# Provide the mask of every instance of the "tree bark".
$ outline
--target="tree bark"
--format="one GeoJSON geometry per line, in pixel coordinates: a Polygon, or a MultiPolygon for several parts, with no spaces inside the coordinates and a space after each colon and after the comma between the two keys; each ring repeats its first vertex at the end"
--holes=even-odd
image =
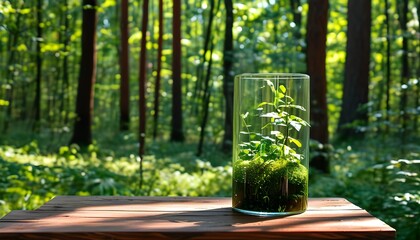
{"type": "Polygon", "coordinates": [[[181,41],[181,0],[173,0],[173,48],[172,71],[173,76],[172,97],[172,110],[171,133],[171,141],[180,142],[184,141],[183,127],[182,104],[182,95],[181,62],[182,58],[181,41]]]}
{"type": "Polygon", "coordinates": [[[407,84],[410,76],[408,60],[408,39],[407,32],[408,34],[407,24],[408,20],[407,16],[408,12],[408,0],[403,0],[401,1],[397,1],[398,13],[398,17],[399,23],[401,28],[403,41],[402,40],[401,73],[401,78],[400,83],[401,87],[400,110],[400,119],[401,129],[400,127],[401,138],[403,141],[403,146],[406,139],[406,135],[407,127],[409,120],[409,115],[407,111],[408,93],[407,95],[408,88],[407,84]]]}
{"type": "Polygon", "coordinates": [[[129,50],[129,46],[128,42],[129,34],[128,25],[129,27],[128,18],[128,0],[122,0],[121,3],[120,31],[120,42],[121,40],[120,47],[121,45],[120,54],[120,77],[121,75],[120,84],[120,130],[125,131],[129,129],[130,120],[129,109],[129,50]]]}
{"type": "Polygon", "coordinates": [[[41,89],[42,67],[41,48],[42,34],[42,30],[41,26],[42,20],[42,0],[37,0],[36,11],[37,20],[36,21],[37,26],[36,27],[37,32],[36,47],[36,77],[35,81],[36,83],[36,87],[34,105],[34,112],[35,110],[34,117],[34,121],[33,130],[38,131],[39,131],[40,118],[41,106],[41,89]]]}
{"type": "Polygon", "coordinates": [[[233,129],[233,83],[234,75],[232,71],[234,58],[233,39],[233,35],[232,31],[233,25],[233,5],[232,0],[225,0],[226,15],[225,30],[225,34],[223,54],[223,92],[225,100],[225,111],[224,132],[224,136],[222,144],[222,149],[224,152],[228,152],[232,151],[233,129]]]}
{"type": "MultiPolygon", "coordinates": [[[[299,9],[301,6],[301,1],[299,0],[290,0],[291,9],[293,16],[293,22],[295,23],[294,32],[293,30],[294,37],[296,40],[300,40],[301,36],[300,28],[302,23],[302,13],[299,9]]],[[[320,5],[324,5],[323,1],[320,5]]],[[[328,2],[327,0],[327,4],[328,6],[328,2]]],[[[315,24],[317,21],[316,19],[315,24]]],[[[320,20],[321,22],[323,21],[321,20],[320,20]]]]}
{"type": "MultiPolygon", "coordinates": [[[[211,95],[211,88],[210,84],[211,74],[212,62],[213,58],[211,57],[210,57],[206,75],[205,80],[205,86],[203,104],[203,117],[201,121],[199,142],[197,152],[197,156],[201,156],[201,155],[203,151],[203,147],[205,134],[205,130],[208,120],[209,111],[209,107],[211,95]]],[[[213,52],[214,46],[213,42],[211,42],[210,47],[210,56],[212,56],[213,52]]]]}
{"type": "MultiPolygon", "coordinates": [[[[386,95],[385,104],[386,106],[385,119],[388,123],[390,120],[390,114],[391,108],[390,104],[391,96],[390,92],[391,90],[391,60],[390,62],[391,54],[391,46],[390,25],[389,6],[389,0],[385,0],[385,14],[386,36],[386,92],[385,97],[386,95]]],[[[389,125],[387,124],[386,123],[385,132],[388,133],[389,129],[389,125]]]]}
{"type": "MultiPolygon", "coordinates": [[[[61,92],[60,116],[60,120],[64,116],[64,121],[63,124],[67,124],[68,120],[69,112],[68,106],[69,108],[69,99],[68,94],[65,93],[68,92],[69,88],[69,57],[66,53],[63,57],[62,67],[63,69],[61,92]],[[67,110],[65,107],[67,104],[67,110]],[[62,115],[63,113],[65,115],[63,116],[62,115]]],[[[69,40],[70,40],[68,30],[69,32],[69,22],[68,15],[69,11],[68,0],[64,0],[64,12],[63,10],[64,18],[64,27],[62,35],[63,37],[62,36],[63,43],[62,41],[64,51],[68,52],[69,40]]]]}
{"type": "MultiPolygon", "coordinates": [[[[6,74],[6,83],[10,88],[5,90],[5,99],[8,103],[6,111],[6,115],[4,120],[3,125],[2,133],[5,134],[9,128],[9,123],[13,121],[13,113],[15,90],[15,75],[12,70],[15,66],[16,62],[16,50],[15,50],[17,46],[20,33],[19,31],[21,26],[21,17],[22,15],[18,12],[16,15],[16,20],[14,26],[10,28],[9,33],[7,46],[8,58],[7,63],[6,74]],[[13,68],[9,67],[13,65],[13,68]]],[[[23,6],[24,2],[20,2],[19,5],[13,8],[20,10],[23,6]]]]}
{"type": "MultiPolygon", "coordinates": [[[[309,0],[309,6],[307,26],[307,34],[306,38],[307,44],[307,54],[306,58],[307,64],[307,72],[311,79],[310,94],[311,98],[310,115],[311,123],[310,134],[311,138],[318,141],[323,144],[329,143],[328,124],[328,118],[327,101],[326,97],[327,93],[326,68],[325,64],[326,60],[326,42],[328,18],[328,14],[329,0],[309,0]]],[[[316,168],[324,172],[329,172],[329,166],[328,159],[324,157],[317,157],[311,160],[311,165],[316,168]]]]}
{"type": "MultiPolygon", "coordinates": [[[[202,60],[197,68],[197,79],[193,95],[193,98],[197,100],[195,101],[198,103],[203,99],[206,93],[202,90],[206,87],[204,85],[205,77],[204,72],[207,53],[208,53],[211,42],[213,20],[215,15],[214,11],[215,7],[215,0],[210,0],[210,10],[208,22],[207,27],[205,32],[204,43],[203,49],[202,60]]],[[[193,109],[194,112],[198,112],[198,105],[200,104],[195,104],[196,109],[193,109]]]]}
{"type": "Polygon", "coordinates": [[[163,39],[163,0],[159,0],[159,10],[158,19],[159,23],[158,25],[159,31],[158,42],[157,63],[157,73],[155,86],[154,111],[154,118],[153,135],[153,139],[156,139],[157,135],[157,129],[159,116],[160,94],[161,77],[162,61],[163,39]]]}
{"type": "Polygon", "coordinates": [[[71,139],[70,143],[75,143],[82,146],[86,146],[92,143],[92,135],[91,128],[93,115],[94,95],[94,86],[96,75],[96,30],[97,18],[96,14],[97,10],[97,4],[96,0],[83,0],[83,11],[82,34],[82,54],[80,64],[80,70],[79,74],[77,95],[76,102],[76,111],[77,117],[75,123],[72,139],[71,139]]]}
{"type": "Polygon", "coordinates": [[[311,81],[311,90],[310,94],[311,98],[311,138],[316,140],[324,144],[328,142],[329,138],[328,133],[328,119],[326,94],[327,90],[326,71],[325,63],[326,59],[326,41],[328,18],[328,0],[322,0],[318,1],[314,0],[309,0],[309,8],[307,26],[307,35],[306,39],[307,43],[307,67],[308,75],[310,75],[311,81]]]}
{"type": "Polygon", "coordinates": [[[149,16],[149,0],[144,0],[143,4],[142,19],[142,30],[141,47],[140,54],[139,77],[139,131],[139,139],[140,141],[139,154],[141,158],[144,155],[145,151],[146,124],[146,93],[147,71],[147,57],[146,59],[147,50],[146,46],[147,40],[148,14],[149,16]]]}
{"type": "Polygon", "coordinates": [[[367,112],[366,105],[368,101],[369,69],[370,57],[370,39],[371,17],[371,0],[349,0],[348,5],[348,26],[345,71],[345,75],[343,91],[343,99],[338,128],[338,133],[340,138],[359,137],[364,136],[363,131],[358,131],[358,126],[366,126],[367,122],[367,112]]]}

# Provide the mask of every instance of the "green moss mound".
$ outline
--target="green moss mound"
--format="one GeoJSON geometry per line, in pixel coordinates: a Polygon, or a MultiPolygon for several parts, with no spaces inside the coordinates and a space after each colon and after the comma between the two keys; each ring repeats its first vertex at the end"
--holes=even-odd
{"type": "Polygon", "coordinates": [[[235,194],[233,198],[234,206],[238,208],[253,211],[284,212],[302,211],[306,209],[308,189],[308,171],[306,167],[297,162],[291,162],[284,159],[266,161],[258,157],[252,160],[239,161],[234,164],[233,169],[233,190],[235,194]]]}

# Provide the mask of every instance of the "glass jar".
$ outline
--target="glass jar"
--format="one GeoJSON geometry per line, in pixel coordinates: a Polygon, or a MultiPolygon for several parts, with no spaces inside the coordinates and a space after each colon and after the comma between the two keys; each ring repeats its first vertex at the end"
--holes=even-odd
{"type": "Polygon", "coordinates": [[[237,75],[234,81],[233,152],[232,206],[234,210],[247,214],[261,216],[277,216],[297,214],[305,211],[307,207],[308,191],[309,135],[309,76],[304,74],[270,73],[252,73],[237,75]]]}

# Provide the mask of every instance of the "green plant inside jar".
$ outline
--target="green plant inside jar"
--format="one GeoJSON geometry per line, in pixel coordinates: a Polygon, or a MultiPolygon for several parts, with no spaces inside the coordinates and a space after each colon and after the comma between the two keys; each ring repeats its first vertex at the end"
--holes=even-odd
{"type": "Polygon", "coordinates": [[[241,138],[248,141],[240,141],[238,155],[233,167],[233,205],[235,209],[257,212],[281,212],[296,213],[303,212],[307,207],[308,170],[302,163],[305,157],[298,149],[303,148],[300,140],[294,136],[304,128],[309,127],[309,123],[294,113],[307,110],[303,107],[294,103],[294,99],[288,94],[288,90],[284,85],[280,85],[276,88],[271,81],[265,80],[266,85],[270,90],[273,101],[259,103],[255,110],[256,114],[263,127],[258,127],[258,131],[252,131],[253,126],[248,123],[249,111],[241,115],[242,125],[241,138]]]}

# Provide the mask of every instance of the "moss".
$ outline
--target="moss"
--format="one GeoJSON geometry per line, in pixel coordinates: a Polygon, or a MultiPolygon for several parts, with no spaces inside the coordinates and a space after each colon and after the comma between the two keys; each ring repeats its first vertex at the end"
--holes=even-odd
{"type": "Polygon", "coordinates": [[[282,159],[265,161],[259,156],[252,160],[237,161],[234,165],[234,171],[233,175],[234,179],[233,188],[235,194],[233,199],[235,207],[256,211],[282,212],[293,211],[301,211],[306,209],[306,204],[308,184],[308,171],[305,166],[297,162],[292,162],[286,159],[282,159]]]}
{"type": "Polygon", "coordinates": [[[306,184],[308,180],[308,171],[306,167],[299,163],[293,162],[288,162],[285,168],[287,172],[287,176],[289,181],[289,183],[295,184],[297,185],[306,184]]]}
{"type": "Polygon", "coordinates": [[[240,161],[236,162],[233,167],[233,176],[234,180],[239,181],[255,182],[268,181],[277,181],[274,179],[288,178],[289,183],[299,185],[305,184],[308,179],[308,171],[306,167],[299,163],[295,162],[291,162],[284,159],[281,159],[273,161],[265,161],[259,157],[252,160],[248,160],[240,161]]]}
{"type": "Polygon", "coordinates": [[[265,175],[264,170],[265,172],[265,166],[266,164],[262,158],[258,157],[256,157],[256,158],[252,160],[247,160],[239,161],[233,165],[233,177],[235,180],[245,182],[245,181],[250,182],[254,182],[259,179],[260,179],[265,175]]]}
{"type": "Polygon", "coordinates": [[[247,169],[249,169],[249,164],[250,166],[251,161],[245,160],[247,161],[240,161],[236,162],[233,166],[233,179],[236,181],[244,181],[245,177],[247,173],[247,169]]]}

